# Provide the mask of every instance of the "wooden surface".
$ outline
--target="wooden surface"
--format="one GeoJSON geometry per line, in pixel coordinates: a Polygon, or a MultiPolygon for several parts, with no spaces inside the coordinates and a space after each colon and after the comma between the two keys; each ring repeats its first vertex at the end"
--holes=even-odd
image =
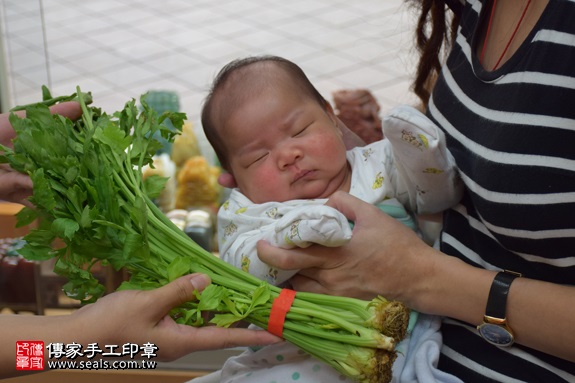
{"type": "Polygon", "coordinates": [[[15,203],[7,202],[2,201],[1,203],[0,201],[0,214],[5,215],[14,215],[20,211],[23,207],[23,205],[15,203]]]}
{"type": "Polygon", "coordinates": [[[14,203],[4,202],[0,202],[0,238],[12,238],[19,237],[25,235],[29,231],[29,227],[16,228],[16,219],[15,215],[23,208],[23,205],[18,204],[14,203]]]}

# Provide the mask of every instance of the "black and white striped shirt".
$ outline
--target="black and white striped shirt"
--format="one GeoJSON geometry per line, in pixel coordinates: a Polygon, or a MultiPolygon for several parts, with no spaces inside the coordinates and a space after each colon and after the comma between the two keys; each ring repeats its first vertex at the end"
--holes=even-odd
{"type": "MultiPolygon", "coordinates": [[[[483,70],[476,55],[479,23],[482,8],[486,0],[468,0],[462,9],[460,27],[454,46],[430,100],[428,114],[446,133],[447,144],[455,159],[466,187],[462,203],[445,213],[440,250],[476,266],[494,270],[507,269],[520,272],[526,277],[562,284],[575,285],[575,0],[551,0],[534,29],[512,58],[494,72],[483,70]]],[[[481,339],[473,326],[446,319],[442,327],[444,342],[439,368],[459,376],[465,382],[497,381],[508,382],[575,382],[575,364],[518,345],[507,349],[498,349],[481,339]]]]}

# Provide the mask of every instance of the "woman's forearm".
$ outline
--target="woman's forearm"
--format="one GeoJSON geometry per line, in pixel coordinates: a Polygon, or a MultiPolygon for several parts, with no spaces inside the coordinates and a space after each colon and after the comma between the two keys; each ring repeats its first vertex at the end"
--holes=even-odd
{"type": "MultiPolygon", "coordinates": [[[[575,362],[575,332],[572,327],[572,322],[575,317],[575,287],[555,284],[522,277],[514,279],[510,288],[507,303],[506,317],[508,325],[512,328],[517,343],[575,362]]],[[[432,264],[428,279],[423,283],[418,285],[418,291],[413,293],[413,307],[424,312],[450,317],[475,325],[482,323],[491,285],[497,272],[473,267],[455,258],[449,257],[433,250],[437,258],[432,264]]]]}
{"type": "Polygon", "coordinates": [[[0,348],[0,379],[18,375],[33,371],[16,370],[16,342],[21,341],[43,341],[45,346],[50,343],[62,343],[66,344],[74,342],[82,344],[87,340],[82,338],[84,333],[81,331],[77,331],[77,324],[70,315],[56,316],[14,315],[0,315],[0,337],[2,344],[0,348]]]}

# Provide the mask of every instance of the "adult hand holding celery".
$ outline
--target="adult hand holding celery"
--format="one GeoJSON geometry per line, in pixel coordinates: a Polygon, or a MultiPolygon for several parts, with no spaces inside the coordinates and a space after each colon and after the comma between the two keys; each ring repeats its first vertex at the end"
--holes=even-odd
{"type": "MultiPolygon", "coordinates": [[[[183,113],[166,112],[160,116],[146,104],[145,95],[139,100],[143,111],[138,111],[135,100],[127,102],[124,109],[109,115],[90,105],[91,97],[78,89],[74,95],[56,100],[78,99],[84,112],[80,120],[74,121],[50,113],[47,106],[54,102],[46,88],[43,102],[25,107],[26,119],[11,115],[10,121],[17,134],[13,149],[1,146],[0,162],[9,163],[12,168],[29,174],[34,183],[33,208],[25,208],[18,214],[19,224],[26,225],[39,217],[39,227],[28,234],[22,254],[29,260],[44,260],[56,258],[55,271],[69,279],[64,289],[68,295],[84,302],[93,302],[105,291],[90,271],[96,262],[110,263],[115,269],[127,269],[131,275],[130,281],[121,285],[123,289],[149,289],[161,286],[185,274],[200,272],[207,274],[214,282],[200,294],[198,302],[190,302],[171,312],[178,322],[196,326],[205,325],[202,313],[212,312],[210,323],[226,327],[241,320],[267,328],[274,300],[280,295],[281,289],[256,278],[224,262],[195,243],[172,223],[151,201],[161,190],[166,180],[156,176],[143,179],[141,169],[152,162],[152,157],[162,145],[152,137],[159,135],[170,142],[180,130],[186,117],[183,113]],[[66,246],[53,249],[52,244],[58,237],[66,246]],[[162,123],[166,118],[172,122],[171,126],[162,123]]],[[[379,297],[370,302],[349,298],[298,292],[285,318],[282,337],[346,375],[361,382],[388,382],[391,378],[391,367],[395,358],[395,344],[404,337],[410,313],[401,303],[388,301],[379,297]]]]}

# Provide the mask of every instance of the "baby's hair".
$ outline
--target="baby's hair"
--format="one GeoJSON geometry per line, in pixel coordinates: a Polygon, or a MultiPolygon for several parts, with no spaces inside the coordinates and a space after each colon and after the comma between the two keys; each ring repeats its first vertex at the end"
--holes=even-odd
{"type": "Polygon", "coordinates": [[[274,82],[272,77],[264,75],[268,64],[273,64],[275,69],[280,68],[287,74],[292,82],[301,93],[302,97],[307,97],[318,102],[323,109],[327,107],[328,103],[311,83],[301,68],[294,63],[281,57],[268,55],[263,55],[238,59],[231,61],[222,68],[213,80],[211,88],[204,102],[201,114],[201,123],[206,136],[214,150],[222,167],[229,171],[229,161],[225,146],[221,136],[221,127],[217,127],[217,121],[221,122],[226,120],[216,118],[217,113],[225,113],[229,115],[241,102],[258,93],[262,86],[278,86],[278,82],[274,82]],[[213,100],[222,101],[220,92],[225,92],[226,101],[225,110],[213,100]],[[248,72],[247,68],[257,64],[258,76],[247,76],[252,72],[248,72]],[[226,86],[234,86],[239,79],[242,88],[226,88],[226,86]]]}

